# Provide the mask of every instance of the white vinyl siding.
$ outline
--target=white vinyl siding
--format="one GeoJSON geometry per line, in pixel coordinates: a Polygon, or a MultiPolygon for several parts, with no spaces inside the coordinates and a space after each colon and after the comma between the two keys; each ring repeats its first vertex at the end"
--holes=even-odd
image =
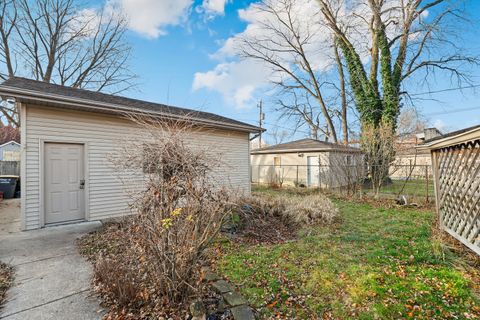
{"type": "MultiPolygon", "coordinates": [[[[24,200],[25,229],[34,229],[43,226],[41,191],[43,187],[41,167],[43,163],[42,146],[44,142],[60,142],[81,143],[85,145],[86,179],[86,216],[88,220],[95,220],[124,215],[130,213],[128,207],[129,198],[125,191],[117,173],[109,158],[117,151],[121,142],[128,135],[137,135],[141,140],[141,131],[131,122],[118,116],[97,113],[27,105],[26,109],[25,130],[25,178],[25,185],[22,189],[24,200]]],[[[211,129],[201,131],[192,136],[192,144],[210,147],[222,158],[222,163],[216,168],[215,175],[218,181],[224,185],[232,187],[246,193],[250,193],[249,164],[249,134],[244,132],[211,129]]]]}

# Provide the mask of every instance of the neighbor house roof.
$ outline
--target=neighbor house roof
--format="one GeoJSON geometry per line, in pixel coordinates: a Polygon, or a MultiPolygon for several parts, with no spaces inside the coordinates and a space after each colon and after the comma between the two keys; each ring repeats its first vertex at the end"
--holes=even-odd
{"type": "Polygon", "coordinates": [[[35,104],[35,103],[49,106],[60,107],[68,109],[76,109],[107,113],[126,113],[130,112],[146,114],[161,117],[191,121],[205,125],[216,127],[220,127],[249,132],[261,132],[262,128],[211,113],[177,107],[119,96],[59,85],[18,77],[12,77],[5,81],[0,86],[0,95],[7,99],[14,98],[17,102],[35,104]]]}
{"type": "Polygon", "coordinates": [[[9,141],[0,145],[0,149],[1,148],[10,144],[14,144],[18,146],[21,146],[20,143],[17,142],[13,140],[9,141]]]}
{"type": "Polygon", "coordinates": [[[251,151],[251,154],[258,154],[281,153],[310,152],[334,151],[349,152],[361,152],[361,150],[357,148],[345,146],[328,142],[321,141],[307,138],[303,139],[280,144],[270,146],[257,149],[251,151]]]}
{"type": "Polygon", "coordinates": [[[450,146],[473,140],[480,139],[480,124],[475,126],[469,127],[446,134],[424,141],[425,142],[417,147],[420,149],[436,149],[450,146]]]}

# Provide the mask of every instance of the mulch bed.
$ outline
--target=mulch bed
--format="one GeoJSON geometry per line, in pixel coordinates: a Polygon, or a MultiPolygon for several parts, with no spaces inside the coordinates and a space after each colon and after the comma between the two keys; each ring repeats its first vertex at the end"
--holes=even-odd
{"type": "Polygon", "coordinates": [[[225,233],[228,237],[236,242],[252,245],[263,244],[276,244],[283,243],[287,241],[295,239],[297,237],[298,229],[296,226],[286,223],[282,220],[272,215],[261,216],[259,215],[247,215],[242,217],[242,221],[243,225],[237,230],[233,232],[227,230],[225,233]]]}
{"type": "Polygon", "coordinates": [[[222,230],[223,234],[235,242],[251,245],[264,244],[275,244],[282,243],[297,238],[298,226],[285,218],[281,212],[285,209],[281,205],[275,201],[273,197],[262,197],[251,201],[253,198],[246,201],[238,207],[232,217],[225,224],[222,230]]]}
{"type": "Polygon", "coordinates": [[[3,305],[4,301],[5,300],[7,291],[11,286],[13,282],[13,268],[5,264],[0,262],[0,310],[3,305]]]}
{"type": "MultiPolygon", "coordinates": [[[[93,284],[94,290],[102,298],[102,306],[108,310],[104,318],[108,320],[117,319],[125,320],[142,319],[189,319],[189,305],[171,305],[155,294],[154,290],[134,276],[122,278],[122,274],[138,274],[140,266],[132,266],[131,257],[125,256],[129,245],[127,232],[128,233],[129,218],[118,221],[106,223],[102,228],[79,239],[77,243],[80,253],[88,259],[93,265],[95,270],[93,284]],[[131,303],[117,301],[107,288],[102,280],[110,282],[117,281],[118,285],[129,289],[138,291],[138,287],[142,288],[136,295],[135,301],[131,303]],[[111,272],[98,272],[95,266],[101,261],[107,261],[112,265],[111,272]],[[140,285],[135,288],[129,288],[128,284],[140,281],[140,285]],[[114,277],[119,279],[111,279],[114,277]]],[[[204,303],[209,315],[208,320],[223,319],[232,319],[230,311],[218,312],[221,296],[211,290],[208,286],[201,284],[198,294],[204,303]]]]}

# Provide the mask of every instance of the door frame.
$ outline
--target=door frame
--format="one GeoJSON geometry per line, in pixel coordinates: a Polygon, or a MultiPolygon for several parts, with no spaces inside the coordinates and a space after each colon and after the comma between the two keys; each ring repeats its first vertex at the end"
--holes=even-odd
{"type": "MultiPolygon", "coordinates": [[[[78,139],[70,138],[68,139],[56,138],[54,139],[40,139],[39,144],[39,175],[40,179],[39,184],[39,203],[40,215],[39,219],[41,228],[45,227],[45,166],[45,143],[72,144],[83,145],[83,160],[85,185],[84,192],[84,206],[85,216],[84,221],[90,221],[89,202],[90,202],[89,195],[89,176],[88,153],[89,147],[88,142],[82,139],[78,139]]],[[[66,222],[67,225],[70,222],[66,222]]]]}

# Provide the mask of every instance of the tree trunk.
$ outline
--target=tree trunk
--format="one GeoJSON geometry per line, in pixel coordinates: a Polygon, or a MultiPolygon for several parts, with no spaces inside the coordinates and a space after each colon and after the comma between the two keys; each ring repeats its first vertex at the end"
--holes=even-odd
{"type": "Polygon", "coordinates": [[[348,132],[347,111],[347,107],[345,79],[343,67],[338,48],[336,41],[334,41],[334,50],[339,76],[340,87],[341,105],[341,118],[342,124],[343,144],[348,146],[349,141],[348,132]]]}

